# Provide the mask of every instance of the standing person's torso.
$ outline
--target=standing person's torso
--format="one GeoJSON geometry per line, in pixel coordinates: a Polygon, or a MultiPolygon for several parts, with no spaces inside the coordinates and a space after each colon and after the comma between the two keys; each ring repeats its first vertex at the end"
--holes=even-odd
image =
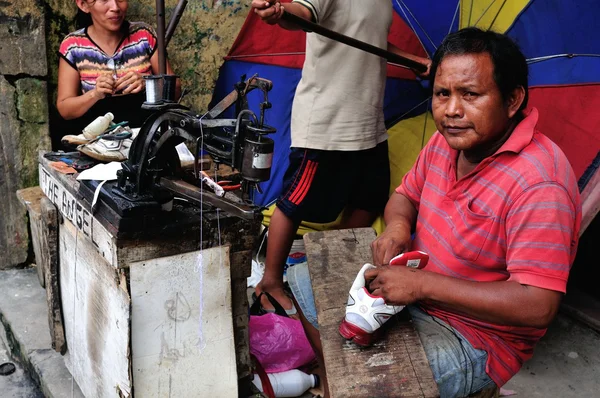
{"type": "MultiPolygon", "coordinates": [[[[297,88],[292,111],[292,146],[328,150],[359,150],[371,148],[387,138],[383,114],[383,97],[386,75],[386,61],[379,57],[313,33],[307,33],[306,56],[300,83],[297,88]]],[[[326,28],[386,50],[388,33],[392,22],[392,6],[390,0],[299,0],[317,13],[317,23],[326,28]]]]}

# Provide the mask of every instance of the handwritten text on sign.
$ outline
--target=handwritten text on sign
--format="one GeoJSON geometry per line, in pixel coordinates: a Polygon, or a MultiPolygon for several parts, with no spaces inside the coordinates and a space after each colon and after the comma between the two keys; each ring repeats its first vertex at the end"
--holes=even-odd
{"type": "Polygon", "coordinates": [[[40,186],[45,194],[57,207],[63,216],[73,223],[77,229],[84,233],[86,236],[91,237],[92,233],[92,216],[90,212],[77,201],[73,195],[69,192],[48,173],[44,168],[40,166],[40,186]]]}

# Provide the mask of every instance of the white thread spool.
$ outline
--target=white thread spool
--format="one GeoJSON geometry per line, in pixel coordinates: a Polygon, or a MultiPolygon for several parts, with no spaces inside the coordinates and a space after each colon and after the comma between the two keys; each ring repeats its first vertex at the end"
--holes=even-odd
{"type": "Polygon", "coordinates": [[[158,104],[162,103],[163,85],[163,79],[162,75],[148,75],[143,77],[145,81],[146,87],[146,104],[158,104]]]}

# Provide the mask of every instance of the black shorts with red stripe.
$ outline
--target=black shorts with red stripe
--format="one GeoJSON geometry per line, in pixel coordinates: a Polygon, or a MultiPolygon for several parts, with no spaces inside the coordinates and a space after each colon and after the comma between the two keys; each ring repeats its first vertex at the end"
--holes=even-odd
{"type": "Polygon", "coordinates": [[[285,173],[282,194],[277,203],[277,207],[293,221],[304,221],[322,223],[334,221],[346,207],[378,213],[383,211],[389,196],[390,174],[388,155],[388,145],[386,141],[371,149],[356,151],[331,151],[302,148],[292,148],[289,158],[289,166],[285,173]]]}

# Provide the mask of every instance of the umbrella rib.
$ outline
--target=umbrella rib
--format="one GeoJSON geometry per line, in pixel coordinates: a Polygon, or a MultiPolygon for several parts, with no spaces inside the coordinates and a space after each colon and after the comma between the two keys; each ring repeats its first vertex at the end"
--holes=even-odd
{"type": "Polygon", "coordinates": [[[473,6],[475,0],[470,0],[470,8],[468,21],[467,26],[471,26],[471,21],[473,6]]]}
{"type": "Polygon", "coordinates": [[[528,64],[531,64],[541,62],[552,59],[561,58],[587,57],[600,57],[600,54],[580,54],[566,53],[564,54],[558,54],[543,56],[539,57],[529,58],[526,60],[528,64]]]}
{"type": "Polygon", "coordinates": [[[489,30],[491,30],[496,20],[501,12],[507,1],[508,0],[504,0],[498,11],[492,21],[488,29],[489,30]]]}
{"type": "Polygon", "coordinates": [[[414,15],[402,0],[395,0],[405,17],[411,28],[417,37],[424,49],[426,49],[424,45],[407,15],[405,10],[402,8],[404,7],[418,26],[434,48],[437,51],[437,47],[427,32],[414,15]]]}
{"type": "Polygon", "coordinates": [[[483,12],[480,16],[478,20],[475,22],[473,26],[477,26],[478,24],[488,11],[493,5],[497,0],[493,0],[490,4],[483,12]]]}
{"type": "Polygon", "coordinates": [[[457,3],[456,9],[452,20],[448,31],[448,34],[450,34],[452,30],[454,23],[459,12],[460,6],[460,1],[462,0],[458,0],[457,3]]]}
{"type": "Polygon", "coordinates": [[[427,124],[429,112],[425,112],[425,119],[423,129],[422,138],[421,149],[423,149],[425,142],[425,137],[427,129],[427,124]]]}
{"type": "Polygon", "coordinates": [[[406,116],[427,102],[433,97],[430,96],[412,108],[397,118],[390,124],[386,124],[386,128],[389,128],[396,124],[406,116]]]}

